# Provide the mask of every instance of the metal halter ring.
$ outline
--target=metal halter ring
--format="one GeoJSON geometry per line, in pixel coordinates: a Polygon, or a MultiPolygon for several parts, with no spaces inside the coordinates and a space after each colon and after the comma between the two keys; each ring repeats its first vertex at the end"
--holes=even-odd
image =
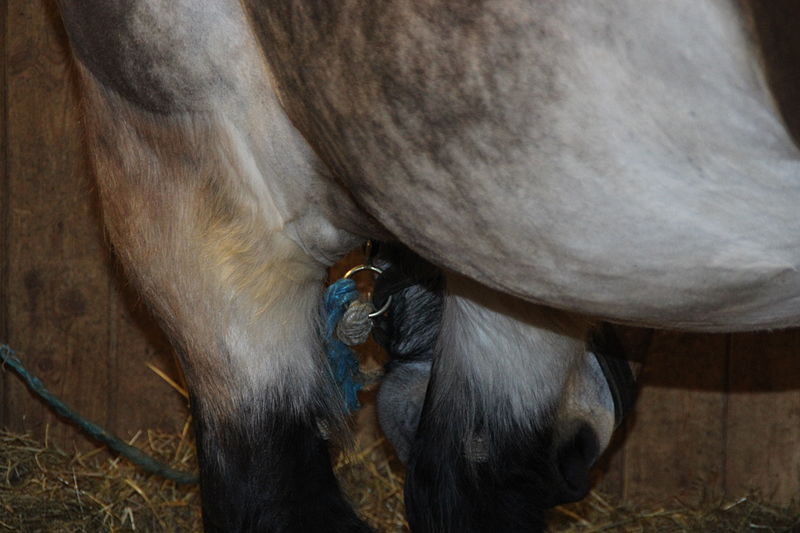
{"type": "MultiPolygon", "coordinates": [[[[383,270],[372,265],[363,264],[353,267],[344,274],[343,279],[349,279],[353,275],[361,271],[368,270],[378,275],[382,275],[383,270]]],[[[378,317],[387,311],[392,301],[392,296],[390,295],[383,306],[379,309],[373,312],[368,315],[370,319],[378,317]]]]}

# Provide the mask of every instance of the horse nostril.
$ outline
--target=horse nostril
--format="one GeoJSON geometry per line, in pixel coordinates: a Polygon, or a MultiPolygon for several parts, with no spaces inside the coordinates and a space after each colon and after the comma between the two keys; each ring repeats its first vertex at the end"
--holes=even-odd
{"type": "Polygon", "coordinates": [[[596,434],[587,424],[583,424],[572,438],[565,442],[559,449],[557,453],[557,462],[559,473],[563,481],[558,503],[567,503],[583,499],[588,493],[590,488],[589,469],[599,454],[600,448],[596,434]]]}

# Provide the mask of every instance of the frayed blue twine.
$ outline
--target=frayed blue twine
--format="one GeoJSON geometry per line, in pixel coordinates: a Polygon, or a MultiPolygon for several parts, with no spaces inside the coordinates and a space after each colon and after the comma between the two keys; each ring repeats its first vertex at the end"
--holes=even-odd
{"type": "Polygon", "coordinates": [[[18,374],[32,391],[49,405],[57,414],[74,423],[91,436],[128,459],[146,471],[171,480],[179,484],[191,484],[197,482],[197,477],[188,473],[175,470],[149,456],[137,448],[129,445],[117,437],[79,415],[46,389],[41,380],[29,373],[12,349],[6,345],[0,343],[0,360],[4,366],[8,366],[18,374]]]}
{"type": "Polygon", "coordinates": [[[358,381],[359,369],[359,363],[352,349],[336,337],[336,330],[337,326],[351,302],[358,298],[358,293],[355,282],[351,279],[340,279],[329,286],[326,290],[323,303],[324,319],[324,343],[328,360],[334,379],[342,394],[345,407],[349,413],[360,408],[357,394],[363,385],[358,381]]]}

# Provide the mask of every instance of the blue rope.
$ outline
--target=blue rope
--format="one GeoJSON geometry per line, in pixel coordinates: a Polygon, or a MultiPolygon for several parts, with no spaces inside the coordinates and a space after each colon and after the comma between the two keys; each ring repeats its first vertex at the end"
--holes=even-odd
{"type": "Polygon", "coordinates": [[[46,402],[56,413],[77,425],[84,431],[113,450],[119,453],[144,470],[171,480],[179,484],[192,484],[198,481],[196,476],[183,472],[175,470],[147,455],[137,448],[129,445],[117,437],[79,415],[46,389],[43,383],[39,379],[28,372],[16,356],[14,351],[6,345],[0,343],[0,358],[2,364],[10,367],[21,377],[30,389],[34,393],[46,402]]]}
{"type": "Polygon", "coordinates": [[[362,386],[357,379],[359,371],[358,361],[353,351],[336,337],[336,328],[350,303],[359,297],[355,282],[351,279],[340,279],[329,286],[326,290],[323,303],[324,315],[324,342],[329,364],[335,381],[342,393],[345,406],[348,412],[356,411],[360,406],[357,395],[362,386]]]}

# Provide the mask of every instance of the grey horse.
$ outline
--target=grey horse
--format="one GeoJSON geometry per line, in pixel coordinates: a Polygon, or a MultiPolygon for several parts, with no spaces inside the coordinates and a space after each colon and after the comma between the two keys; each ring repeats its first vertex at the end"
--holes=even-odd
{"type": "MultiPolygon", "coordinates": [[[[440,312],[427,315],[436,325],[431,364],[412,379],[427,385],[408,456],[408,517],[415,533],[543,531],[543,508],[585,492],[585,471],[607,444],[615,423],[612,389],[586,342],[594,319],[703,331],[779,328],[800,324],[800,157],[777,106],[798,54],[761,45],[789,35],[800,8],[782,2],[722,0],[563,0],[557,1],[329,0],[59,0],[59,5],[74,53],[83,94],[87,143],[96,171],[106,228],[127,273],[160,319],[183,363],[195,414],[205,531],[368,532],[344,499],[331,472],[326,439],[344,425],[342,405],[322,354],[318,312],[325,269],[365,238],[401,242],[445,273],[440,312]]],[[[393,319],[415,324],[414,314],[399,313],[393,319]]]]}

